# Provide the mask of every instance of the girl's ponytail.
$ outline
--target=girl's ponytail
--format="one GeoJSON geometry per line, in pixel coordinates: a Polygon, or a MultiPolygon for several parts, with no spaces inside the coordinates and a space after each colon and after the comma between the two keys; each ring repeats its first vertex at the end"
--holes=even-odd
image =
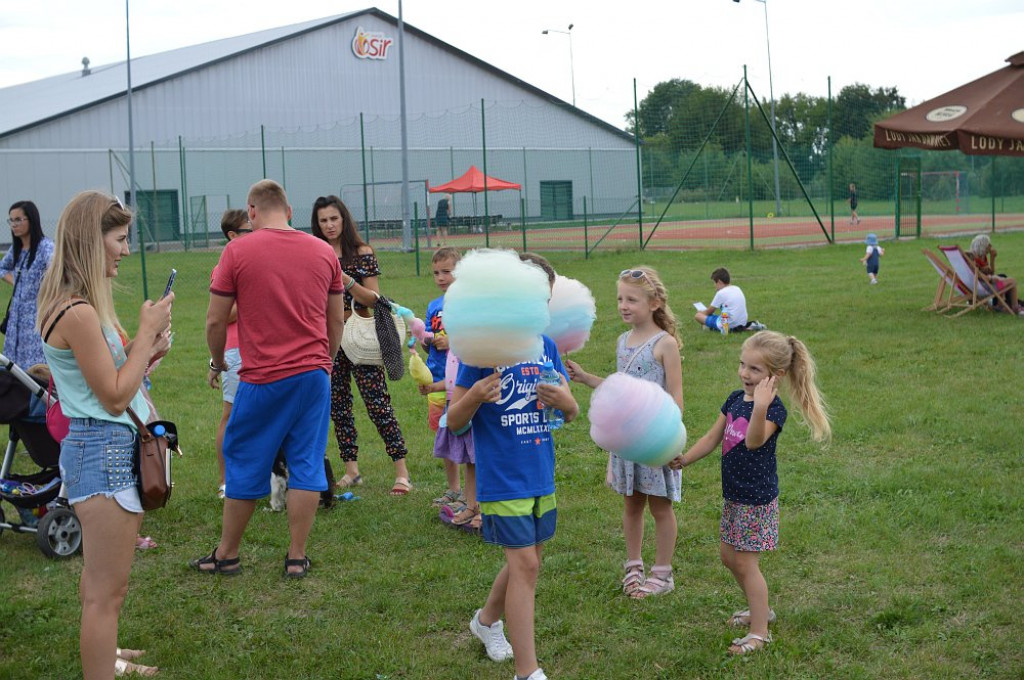
{"type": "Polygon", "coordinates": [[[820,442],[828,442],[831,438],[831,426],[826,404],[816,385],[816,366],[813,358],[805,345],[797,338],[772,331],[761,331],[748,338],[742,346],[760,353],[772,375],[783,373],[789,380],[790,386],[789,391],[809,428],[813,439],[820,442]]]}
{"type": "Polygon", "coordinates": [[[816,384],[816,364],[806,346],[794,336],[788,336],[787,340],[792,351],[792,357],[788,373],[791,384],[791,393],[798,405],[811,431],[812,438],[816,441],[825,442],[831,440],[831,426],[826,404],[816,384]]]}

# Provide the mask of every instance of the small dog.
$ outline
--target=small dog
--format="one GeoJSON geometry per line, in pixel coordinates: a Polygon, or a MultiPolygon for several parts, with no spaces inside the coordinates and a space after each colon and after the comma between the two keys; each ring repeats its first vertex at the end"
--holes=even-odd
{"type": "MultiPolygon", "coordinates": [[[[286,501],[288,486],[288,471],[283,452],[279,452],[272,467],[270,506],[273,511],[279,512],[286,509],[286,501]]],[[[334,494],[335,479],[329,459],[325,455],[324,464],[327,481],[327,490],[320,492],[320,508],[332,508],[335,502],[334,494]]]]}

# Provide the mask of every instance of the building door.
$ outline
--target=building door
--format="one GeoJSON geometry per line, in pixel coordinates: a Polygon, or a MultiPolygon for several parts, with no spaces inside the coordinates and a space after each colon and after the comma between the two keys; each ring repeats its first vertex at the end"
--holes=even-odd
{"type": "Polygon", "coordinates": [[[571,181],[540,181],[541,217],[545,221],[568,220],[573,219],[573,190],[571,181]]]}
{"type": "Polygon", "coordinates": [[[136,219],[146,242],[156,242],[177,241],[181,239],[180,216],[180,208],[178,200],[178,192],[174,190],[165,190],[151,191],[139,190],[137,194],[136,219]]]}

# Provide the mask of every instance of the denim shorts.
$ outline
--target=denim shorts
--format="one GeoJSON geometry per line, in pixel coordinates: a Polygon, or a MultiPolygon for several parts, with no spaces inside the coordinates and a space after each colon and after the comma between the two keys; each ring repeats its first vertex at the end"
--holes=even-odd
{"type": "Polygon", "coordinates": [[[68,436],[62,441],[59,463],[61,477],[69,502],[73,505],[99,494],[115,499],[122,508],[128,512],[139,513],[143,511],[137,489],[137,479],[134,469],[134,448],[136,432],[125,424],[89,418],[71,418],[68,436]]]}
{"type": "Polygon", "coordinates": [[[239,370],[241,367],[241,359],[238,347],[224,351],[224,360],[228,367],[221,375],[222,397],[223,402],[233,403],[239,383],[239,370]]]}

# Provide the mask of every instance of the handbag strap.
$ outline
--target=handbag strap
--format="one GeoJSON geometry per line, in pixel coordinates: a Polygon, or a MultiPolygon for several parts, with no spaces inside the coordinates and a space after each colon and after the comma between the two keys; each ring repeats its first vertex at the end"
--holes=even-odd
{"type": "Polygon", "coordinates": [[[126,408],[126,412],[132,420],[136,426],[142,443],[155,438],[149,429],[141,420],[131,406],[126,408]]]}

